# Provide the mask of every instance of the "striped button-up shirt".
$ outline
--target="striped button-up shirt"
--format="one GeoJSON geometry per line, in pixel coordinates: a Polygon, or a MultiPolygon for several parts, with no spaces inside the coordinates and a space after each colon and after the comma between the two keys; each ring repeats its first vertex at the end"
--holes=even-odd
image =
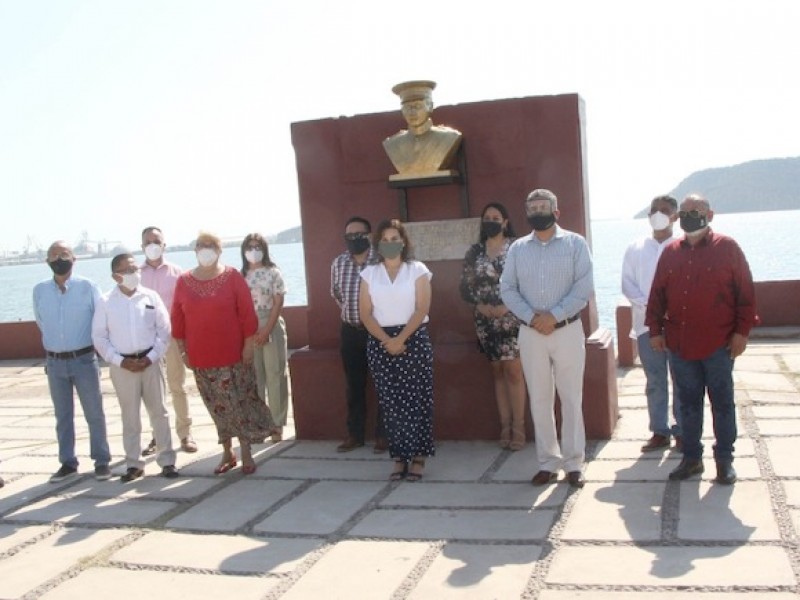
{"type": "Polygon", "coordinates": [[[360,273],[367,265],[375,263],[375,254],[371,247],[366,260],[362,265],[357,264],[349,252],[345,252],[335,258],[331,266],[331,294],[341,311],[341,321],[356,326],[361,324],[359,313],[359,301],[360,273]]]}
{"type": "Polygon", "coordinates": [[[501,294],[504,304],[520,319],[526,324],[530,323],[535,314],[551,313],[558,322],[578,314],[587,304],[593,292],[592,258],[586,241],[582,236],[556,226],[555,234],[548,241],[542,242],[532,233],[515,241],[509,249],[501,279],[501,294]]]}

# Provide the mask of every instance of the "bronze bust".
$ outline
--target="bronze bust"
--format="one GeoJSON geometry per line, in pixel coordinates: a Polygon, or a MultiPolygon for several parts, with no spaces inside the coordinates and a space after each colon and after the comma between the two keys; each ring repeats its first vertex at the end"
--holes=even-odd
{"type": "Polygon", "coordinates": [[[458,174],[451,167],[462,140],[462,134],[457,130],[444,126],[434,126],[431,117],[433,109],[432,92],[436,85],[434,81],[405,81],[393,87],[392,91],[401,98],[401,110],[408,127],[384,140],[383,146],[398,173],[390,176],[390,180],[422,178],[458,174]]]}

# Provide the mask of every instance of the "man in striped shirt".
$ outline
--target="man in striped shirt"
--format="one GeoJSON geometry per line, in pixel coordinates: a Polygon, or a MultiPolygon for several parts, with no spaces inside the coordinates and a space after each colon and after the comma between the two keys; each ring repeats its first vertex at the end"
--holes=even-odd
{"type": "Polygon", "coordinates": [[[543,485],[555,482],[560,469],[566,470],[568,484],[581,488],[584,483],[582,472],[585,449],[585,432],[582,411],[582,395],[585,360],[585,337],[579,314],[587,304],[593,292],[592,260],[586,240],[580,235],[560,228],[557,224],[559,213],[556,196],[550,190],[536,189],[529,194],[525,203],[527,219],[533,230],[529,235],[519,238],[509,249],[501,279],[501,294],[504,304],[523,322],[519,334],[520,356],[531,402],[539,470],[532,480],[533,485],[543,485]],[[554,410],[554,384],[561,402],[562,425],[560,446],[556,432],[554,410]]]}
{"type": "MultiPolygon", "coordinates": [[[[375,260],[370,241],[371,224],[365,218],[354,216],[346,222],[344,238],[347,250],[335,258],[331,267],[331,294],[340,309],[341,326],[340,349],[346,381],[348,438],[336,448],[338,452],[348,452],[364,445],[366,424],[366,386],[368,370],[366,354],[367,332],[360,320],[358,302],[361,270],[375,260]]],[[[384,453],[388,447],[384,430],[382,416],[379,411],[377,418],[374,453],[384,453]]]]}

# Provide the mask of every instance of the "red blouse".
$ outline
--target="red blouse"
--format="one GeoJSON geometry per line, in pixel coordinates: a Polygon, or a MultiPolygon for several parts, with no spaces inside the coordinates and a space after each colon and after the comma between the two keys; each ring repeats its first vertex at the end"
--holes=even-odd
{"type": "Polygon", "coordinates": [[[186,351],[191,365],[200,368],[213,368],[233,365],[240,361],[245,339],[255,334],[258,324],[249,288],[241,274],[231,267],[225,267],[223,273],[210,280],[199,280],[189,272],[184,273],[177,281],[171,313],[172,337],[185,340],[186,351]]]}

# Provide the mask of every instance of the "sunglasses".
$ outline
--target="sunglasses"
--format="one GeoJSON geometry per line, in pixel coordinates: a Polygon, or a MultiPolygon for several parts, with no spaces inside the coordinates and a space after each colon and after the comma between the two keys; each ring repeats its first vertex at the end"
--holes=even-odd
{"type": "Polygon", "coordinates": [[[679,211],[678,215],[681,218],[688,218],[686,217],[695,218],[699,218],[707,216],[705,212],[701,212],[697,210],[692,210],[688,211],[679,211]]]}
{"type": "Polygon", "coordinates": [[[369,233],[365,232],[357,232],[355,233],[348,233],[344,235],[345,240],[352,241],[369,237],[369,233]]]}

